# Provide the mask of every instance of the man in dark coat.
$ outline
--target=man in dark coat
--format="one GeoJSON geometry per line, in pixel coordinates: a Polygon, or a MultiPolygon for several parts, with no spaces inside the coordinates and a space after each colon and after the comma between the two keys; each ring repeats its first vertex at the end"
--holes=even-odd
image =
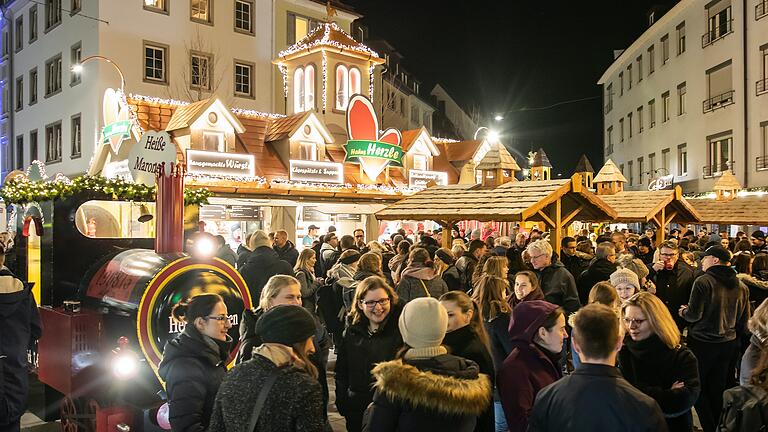
{"type": "Polygon", "coordinates": [[[602,431],[655,432],[668,430],[662,411],[655,401],[629,384],[615,366],[617,353],[621,347],[621,334],[615,312],[607,306],[595,303],[585,306],[574,316],[573,345],[583,364],[571,374],[548,386],[538,393],[529,421],[529,431],[602,431]]]}
{"type": "Polygon", "coordinates": [[[239,269],[242,276],[247,283],[252,299],[257,303],[262,289],[271,276],[280,274],[293,276],[294,273],[292,267],[287,262],[280,260],[277,254],[273,249],[267,233],[261,230],[257,230],[253,235],[251,239],[251,243],[254,247],[245,264],[239,269]]]}
{"type": "Polygon", "coordinates": [[[220,235],[215,236],[217,248],[216,256],[234,267],[236,264],[237,256],[233,250],[229,246],[226,242],[226,239],[220,235]]]}
{"type": "Polygon", "coordinates": [[[686,327],[686,322],[678,313],[681,306],[688,303],[694,279],[693,270],[679,260],[679,249],[676,243],[671,241],[665,241],[660,247],[659,254],[660,260],[649,267],[649,278],[656,286],[656,296],[663,301],[681,331],[686,327]]]}
{"type": "Polygon", "coordinates": [[[28,347],[41,336],[42,330],[39,316],[34,298],[29,287],[27,287],[4,266],[4,250],[0,246],[0,431],[6,432],[19,431],[20,425],[20,419],[26,410],[28,387],[27,352],[28,347]]]}
{"type": "Polygon", "coordinates": [[[299,253],[294,244],[288,238],[288,233],[284,230],[279,230],[275,232],[275,240],[273,248],[280,259],[290,264],[292,268],[295,266],[298,259],[299,253]]]}
{"type": "Polygon", "coordinates": [[[578,293],[581,304],[587,304],[589,293],[594,285],[599,282],[609,280],[611,275],[617,268],[615,247],[613,243],[607,242],[599,243],[596,249],[595,258],[586,270],[579,275],[577,282],[578,293]]]}
{"type": "Polygon", "coordinates": [[[647,237],[641,237],[637,242],[637,252],[635,253],[635,257],[641,260],[644,264],[649,265],[653,263],[653,259],[655,250],[652,245],[652,240],[647,237]]]}
{"type": "Polygon", "coordinates": [[[539,278],[540,285],[547,301],[562,307],[568,315],[578,310],[581,305],[579,299],[576,284],[574,278],[561,262],[552,260],[553,249],[547,240],[538,240],[528,245],[527,251],[530,257],[531,263],[535,270],[539,278]]]}
{"type": "Polygon", "coordinates": [[[722,404],[722,395],[733,372],[729,366],[739,347],[739,340],[744,333],[749,315],[749,290],[738,278],[736,272],[730,265],[731,253],[720,245],[707,247],[701,262],[704,273],[694,281],[689,302],[680,308],[679,315],[689,323],[688,346],[697,358],[702,391],[695,407],[703,428],[705,432],[715,431],[722,404]]]}
{"type": "Polygon", "coordinates": [[[478,239],[473,239],[469,245],[469,250],[462,255],[456,262],[456,267],[459,272],[463,291],[467,292],[472,289],[472,276],[481,256],[485,254],[487,250],[485,243],[478,239]]]}

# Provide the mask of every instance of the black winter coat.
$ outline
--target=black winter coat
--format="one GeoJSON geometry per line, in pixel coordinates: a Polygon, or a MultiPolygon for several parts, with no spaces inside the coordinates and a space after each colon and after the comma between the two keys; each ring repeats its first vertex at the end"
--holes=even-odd
{"type": "MultiPolygon", "coordinates": [[[[474,361],[478,365],[480,373],[488,375],[491,378],[492,385],[495,380],[495,372],[492,357],[489,351],[469,325],[448,333],[444,337],[443,343],[453,355],[474,361]]],[[[475,429],[476,432],[482,431],[493,432],[495,429],[494,416],[494,412],[490,404],[487,410],[482,413],[478,419],[475,429]]]]}
{"type": "MultiPolygon", "coordinates": [[[[299,432],[323,432],[328,430],[326,414],[319,383],[304,372],[292,367],[284,367],[280,371],[277,379],[268,394],[256,425],[255,432],[299,432]]],[[[247,432],[247,426],[261,388],[268,377],[277,367],[272,361],[257,354],[253,359],[234,367],[223,381],[216,397],[210,424],[209,432],[247,432]]]]}
{"type": "Polygon", "coordinates": [[[375,432],[418,432],[429,431],[452,432],[470,432],[474,430],[477,417],[487,409],[491,402],[491,385],[489,377],[479,374],[478,366],[474,362],[455,356],[445,354],[429,359],[395,360],[378,364],[373,370],[373,374],[376,379],[376,390],[364,431],[375,432]]]}
{"type": "Polygon", "coordinates": [[[735,271],[730,266],[716,265],[710,268],[694,282],[687,308],[682,316],[689,324],[688,337],[704,342],[717,343],[731,341],[745,333],[747,321],[749,317],[749,290],[739,281],[735,271]]]}
{"type": "Polygon", "coordinates": [[[595,256],[578,251],[573,255],[568,255],[564,253],[561,254],[560,260],[566,268],[572,275],[576,279],[588,268],[591,261],[595,256]]]}
{"type": "Polygon", "coordinates": [[[40,319],[34,298],[30,290],[6,268],[1,268],[0,274],[0,425],[15,422],[26,412],[28,388],[27,349],[41,336],[42,331],[40,319]]]}
{"type": "Polygon", "coordinates": [[[447,285],[448,291],[458,290],[462,290],[461,277],[458,270],[455,265],[451,264],[441,275],[442,279],[445,283],[447,285]]]}
{"type": "Polygon", "coordinates": [[[584,363],[572,373],[538,392],[529,422],[528,431],[541,432],[621,431],[626,432],[662,432],[668,430],[662,411],[654,400],[636,389],[623,378],[618,368],[605,365],[584,363]]]}
{"type": "Polygon", "coordinates": [[[692,431],[693,421],[691,409],[696,401],[700,392],[697,360],[693,353],[686,347],[682,346],[671,350],[655,334],[647,339],[636,342],[629,337],[625,338],[623,346],[619,354],[619,366],[625,379],[635,387],[656,401],[664,414],[670,431],[688,432],[692,431]],[[672,389],[672,384],[678,381],[684,382],[685,386],[679,389],[672,389]]]}
{"type": "Polygon", "coordinates": [[[226,361],[229,354],[229,343],[211,339],[188,326],[183,333],[166,343],[163,352],[163,358],[159,366],[158,373],[166,383],[169,405],[169,419],[173,431],[186,432],[194,432],[205,431],[208,426],[213,408],[215,396],[226,373],[226,361]]]}
{"type": "Polygon", "coordinates": [[[687,324],[685,320],[679,315],[680,306],[687,304],[689,300],[694,279],[693,270],[679,260],[671,270],[661,270],[657,272],[650,266],[648,279],[654,282],[656,289],[656,295],[666,306],[681,331],[687,324]]]}
{"type": "Polygon", "coordinates": [[[278,275],[285,275],[294,276],[294,272],[292,266],[279,258],[277,254],[273,249],[266,246],[262,246],[255,249],[248,257],[246,262],[239,270],[249,289],[251,297],[257,304],[260,297],[261,291],[271,276],[278,275]]]}
{"type": "Polygon", "coordinates": [[[616,271],[617,265],[604,258],[600,258],[593,261],[586,270],[581,273],[577,279],[577,286],[580,303],[586,305],[588,302],[588,297],[591,290],[596,283],[609,280],[612,273],[616,271]]]}
{"type": "Polygon", "coordinates": [[[567,315],[576,312],[581,306],[575,281],[573,277],[560,262],[553,262],[551,265],[537,272],[542,290],[545,296],[545,301],[562,306],[567,315]]]}
{"type": "Polygon", "coordinates": [[[485,327],[489,337],[492,358],[494,365],[494,369],[497,373],[506,358],[512,350],[512,344],[509,329],[510,313],[502,313],[490,320],[484,320],[485,327]]]}
{"type": "Polygon", "coordinates": [[[393,304],[386,322],[374,333],[370,333],[368,327],[368,321],[365,317],[359,322],[348,326],[340,343],[336,350],[337,356],[335,370],[336,392],[336,403],[339,413],[344,416],[349,412],[363,412],[373,399],[373,385],[375,381],[371,371],[376,364],[394,359],[398,351],[404,345],[398,326],[398,320],[402,309],[401,305],[393,304]]]}
{"type": "Polygon", "coordinates": [[[299,253],[294,244],[289,239],[282,248],[275,244],[273,246],[273,250],[278,254],[278,258],[290,264],[291,268],[295,267],[296,263],[298,259],[299,253]]]}

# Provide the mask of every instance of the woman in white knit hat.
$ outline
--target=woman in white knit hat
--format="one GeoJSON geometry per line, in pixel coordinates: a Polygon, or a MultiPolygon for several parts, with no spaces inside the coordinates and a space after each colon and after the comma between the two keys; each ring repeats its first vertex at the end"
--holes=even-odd
{"type": "Polygon", "coordinates": [[[469,432],[475,430],[477,417],[489,407],[491,402],[491,382],[488,376],[480,373],[477,364],[467,359],[447,354],[446,348],[441,345],[447,329],[448,317],[446,309],[433,297],[421,297],[406,304],[399,319],[399,328],[406,346],[395,360],[378,364],[373,370],[376,391],[367,416],[368,420],[364,430],[372,432],[395,431],[403,432],[433,430],[444,432],[469,432]]]}
{"type": "Polygon", "coordinates": [[[615,287],[618,295],[621,302],[624,302],[630,298],[636,293],[640,291],[640,283],[637,274],[631,270],[626,268],[620,268],[610,275],[610,283],[615,287]]]}

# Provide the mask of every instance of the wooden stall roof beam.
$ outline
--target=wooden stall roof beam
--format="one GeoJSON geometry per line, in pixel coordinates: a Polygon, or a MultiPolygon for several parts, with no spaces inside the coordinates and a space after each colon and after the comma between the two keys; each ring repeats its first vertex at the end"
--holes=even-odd
{"type": "Polygon", "coordinates": [[[768,225],[768,195],[763,196],[752,196],[736,197],[735,199],[727,201],[721,201],[705,198],[687,200],[701,216],[701,223],[710,224],[753,225],[757,225],[764,226],[768,225]]]}

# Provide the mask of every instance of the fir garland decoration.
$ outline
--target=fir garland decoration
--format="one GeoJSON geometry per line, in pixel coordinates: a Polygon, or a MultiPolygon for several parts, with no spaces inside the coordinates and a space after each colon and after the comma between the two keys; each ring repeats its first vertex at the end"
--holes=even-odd
{"type": "MultiPolygon", "coordinates": [[[[69,183],[58,181],[31,181],[26,179],[10,180],[0,189],[0,197],[8,204],[22,204],[67,198],[81,192],[90,191],[103,193],[112,196],[114,200],[131,201],[154,201],[156,197],[156,187],[129,182],[121,178],[108,179],[102,176],[90,176],[86,175],[74,179],[69,183]]],[[[184,189],[184,199],[185,205],[200,205],[208,203],[208,198],[213,194],[207,189],[184,189]]]]}

